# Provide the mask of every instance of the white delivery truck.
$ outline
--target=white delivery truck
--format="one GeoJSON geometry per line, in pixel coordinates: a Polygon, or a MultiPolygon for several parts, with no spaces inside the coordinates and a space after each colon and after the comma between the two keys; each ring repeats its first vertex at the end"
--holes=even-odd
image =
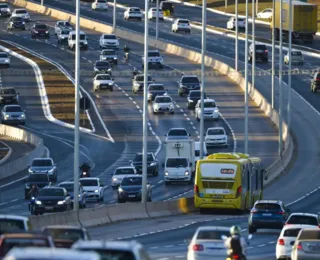
{"type": "Polygon", "coordinates": [[[170,183],[170,181],[184,181],[190,182],[195,171],[195,141],[192,139],[181,139],[179,140],[166,140],[165,147],[165,161],[164,165],[165,171],[164,170],[165,176],[164,176],[166,184],[170,183]],[[186,159],[183,161],[187,162],[186,167],[179,167],[180,171],[170,169],[169,164],[171,165],[174,161],[177,161],[177,159],[186,159]]]}

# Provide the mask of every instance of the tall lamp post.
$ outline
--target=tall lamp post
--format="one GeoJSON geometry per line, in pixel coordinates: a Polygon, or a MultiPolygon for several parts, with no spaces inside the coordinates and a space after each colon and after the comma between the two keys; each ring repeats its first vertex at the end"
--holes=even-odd
{"type": "Polygon", "coordinates": [[[252,78],[251,91],[253,91],[255,87],[255,74],[256,58],[256,54],[255,37],[255,1],[253,0],[252,3],[252,44],[253,48],[252,57],[252,78]]]}
{"type": "Polygon", "coordinates": [[[283,124],[282,126],[283,120],[283,87],[282,80],[283,56],[283,33],[282,26],[283,28],[282,11],[283,5],[282,0],[280,0],[280,40],[279,59],[279,141],[278,154],[281,158],[282,156],[283,137],[282,134],[283,130],[283,124]]]}
{"type": "Polygon", "coordinates": [[[245,28],[246,32],[245,47],[245,99],[244,97],[245,103],[245,126],[244,133],[245,137],[244,148],[244,152],[247,153],[248,153],[248,27],[249,9],[249,5],[248,0],[246,0],[246,15],[245,28]]]}
{"type": "Polygon", "coordinates": [[[287,115],[287,120],[288,130],[290,130],[291,124],[291,97],[292,91],[291,87],[292,77],[291,73],[292,69],[292,63],[291,59],[292,51],[292,12],[292,0],[289,0],[289,66],[288,85],[288,96],[287,115]]]}
{"type": "Polygon", "coordinates": [[[116,12],[117,4],[117,0],[114,0],[113,15],[113,32],[115,32],[116,26],[116,12]]]}
{"type": "Polygon", "coordinates": [[[238,18],[238,0],[235,0],[235,22],[236,26],[235,27],[236,31],[235,46],[235,70],[238,71],[238,62],[239,56],[238,49],[239,45],[238,41],[239,35],[238,18]]]}
{"type": "Polygon", "coordinates": [[[272,78],[271,95],[271,104],[273,110],[275,106],[274,98],[275,100],[275,12],[275,1],[277,0],[273,0],[272,18],[272,69],[271,67],[272,73],[272,78]]]}

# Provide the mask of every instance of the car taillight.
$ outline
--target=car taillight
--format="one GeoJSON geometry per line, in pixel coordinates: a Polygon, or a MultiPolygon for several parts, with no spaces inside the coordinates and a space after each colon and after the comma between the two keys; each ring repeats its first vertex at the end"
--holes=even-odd
{"type": "Polygon", "coordinates": [[[198,195],[199,195],[199,187],[196,185],[194,185],[194,193],[198,195]]]}
{"type": "Polygon", "coordinates": [[[240,255],[238,255],[234,254],[233,257],[233,259],[240,259],[240,255]]]}
{"type": "Polygon", "coordinates": [[[285,245],[284,239],[279,239],[278,241],[278,245],[285,245]]]}
{"type": "Polygon", "coordinates": [[[239,197],[241,195],[242,191],[242,186],[239,186],[237,190],[236,197],[239,197]]]}
{"type": "Polygon", "coordinates": [[[298,250],[303,250],[303,248],[301,244],[299,243],[298,242],[297,249],[298,250]]]}
{"type": "Polygon", "coordinates": [[[282,211],[278,212],[278,214],[284,215],[284,213],[285,212],[282,211]]]}
{"type": "Polygon", "coordinates": [[[317,81],[320,81],[320,78],[316,78],[317,81]]]}
{"type": "Polygon", "coordinates": [[[195,251],[203,251],[204,249],[202,245],[200,244],[194,244],[192,248],[194,252],[195,251]]]}
{"type": "Polygon", "coordinates": [[[256,209],[252,209],[250,213],[253,214],[257,213],[257,210],[256,209]]]}
{"type": "Polygon", "coordinates": [[[268,50],[265,50],[265,53],[268,53],[268,50]]]}

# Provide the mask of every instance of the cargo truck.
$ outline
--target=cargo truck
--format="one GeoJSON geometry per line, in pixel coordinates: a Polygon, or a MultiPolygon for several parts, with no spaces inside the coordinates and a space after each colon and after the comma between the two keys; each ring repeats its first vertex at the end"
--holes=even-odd
{"type": "MultiPolygon", "coordinates": [[[[303,2],[299,1],[292,1],[292,41],[301,41],[305,43],[312,43],[314,35],[317,31],[317,5],[303,2]]],[[[288,42],[289,36],[289,4],[288,0],[283,0],[282,5],[282,20],[283,40],[288,42]]],[[[280,0],[275,0],[275,12],[271,19],[275,19],[275,39],[279,41],[280,33],[280,0]]],[[[272,35],[273,24],[272,20],[270,24],[271,34],[272,35]]]]}

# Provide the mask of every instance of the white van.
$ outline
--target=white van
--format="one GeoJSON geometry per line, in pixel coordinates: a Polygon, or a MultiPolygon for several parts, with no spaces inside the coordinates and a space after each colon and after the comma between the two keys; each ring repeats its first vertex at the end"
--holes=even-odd
{"type": "MultiPolygon", "coordinates": [[[[69,33],[68,40],[68,44],[69,50],[73,50],[75,49],[76,41],[76,31],[72,31],[69,33]]],[[[86,34],[82,31],[80,31],[80,49],[88,50],[88,43],[86,34]]]]}
{"type": "Polygon", "coordinates": [[[166,159],[165,166],[164,177],[165,185],[167,185],[171,183],[172,182],[186,182],[191,184],[192,182],[192,170],[191,168],[192,164],[189,160],[188,158],[178,157],[172,157],[166,159]]]}
{"type": "MultiPolygon", "coordinates": [[[[200,142],[195,142],[195,166],[197,162],[200,158],[200,142]]],[[[208,155],[206,145],[204,141],[203,146],[203,158],[206,158],[208,155]]]]}
{"type": "Polygon", "coordinates": [[[21,232],[25,232],[30,231],[31,228],[29,220],[27,217],[20,216],[14,215],[0,215],[0,234],[6,233],[21,232]]]}

